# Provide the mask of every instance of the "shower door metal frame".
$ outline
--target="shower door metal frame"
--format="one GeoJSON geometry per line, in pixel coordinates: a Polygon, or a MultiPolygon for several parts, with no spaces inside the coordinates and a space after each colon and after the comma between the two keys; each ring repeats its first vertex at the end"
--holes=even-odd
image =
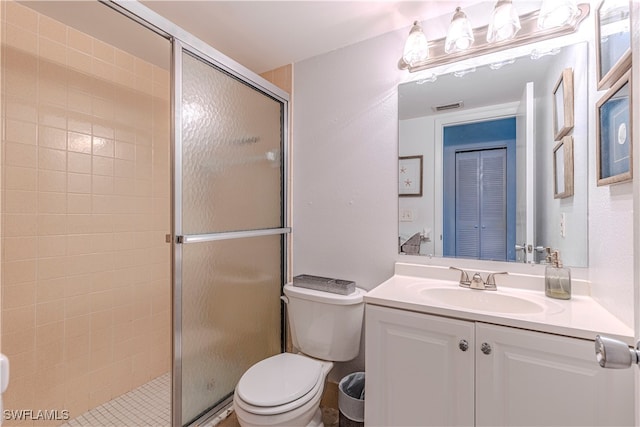
{"type": "MultiPolygon", "coordinates": [[[[192,235],[183,235],[182,222],[182,112],[181,104],[182,96],[182,57],[185,52],[205,62],[214,69],[229,73],[230,69],[221,67],[214,59],[192,47],[178,40],[174,40],[173,47],[173,68],[175,72],[172,79],[174,128],[173,151],[174,158],[173,171],[174,175],[172,179],[173,185],[173,253],[174,272],[173,276],[174,290],[173,302],[174,306],[174,339],[173,420],[174,426],[181,425],[182,418],[181,410],[176,410],[177,405],[182,402],[182,359],[181,355],[182,345],[182,297],[182,245],[187,244],[195,244],[203,242],[224,240],[272,235],[285,235],[291,232],[288,222],[288,187],[288,100],[274,97],[272,93],[267,93],[251,84],[249,86],[264,94],[273,98],[282,103],[283,112],[282,123],[282,188],[283,192],[282,209],[283,227],[262,229],[234,231],[192,235]]],[[[228,398],[199,417],[193,424],[199,425],[199,421],[204,421],[232,402],[228,398]]],[[[287,274],[287,256],[288,252],[287,239],[283,239],[283,251],[282,255],[283,277],[287,274]]],[[[249,83],[242,75],[235,73],[230,74],[244,83],[249,83]]],[[[285,344],[281,341],[281,350],[285,344]]]]}
{"type": "MultiPolygon", "coordinates": [[[[270,235],[281,235],[283,244],[282,264],[284,281],[288,275],[289,241],[285,236],[292,232],[289,223],[289,94],[242,65],[214,49],[206,43],[137,1],[119,0],[97,0],[107,6],[127,16],[170,41],[172,46],[171,83],[171,168],[172,234],[167,236],[167,241],[172,244],[172,307],[173,329],[172,380],[172,423],[174,427],[182,426],[182,343],[181,338],[182,244],[270,235]],[[282,128],[282,182],[283,198],[282,203],[283,227],[266,229],[248,230],[200,235],[182,235],[181,189],[182,133],[182,54],[185,51],[245,83],[254,89],[282,103],[283,107],[282,128]]],[[[205,420],[229,403],[225,400],[198,419],[205,420]]],[[[284,337],[280,342],[284,350],[284,337]]],[[[285,336],[283,328],[280,336],[285,336]]]]}

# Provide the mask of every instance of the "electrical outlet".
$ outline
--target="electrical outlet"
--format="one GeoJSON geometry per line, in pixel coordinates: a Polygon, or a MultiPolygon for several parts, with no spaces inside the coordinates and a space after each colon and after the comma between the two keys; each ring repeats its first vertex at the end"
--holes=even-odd
{"type": "Polygon", "coordinates": [[[566,237],[566,215],[565,213],[561,213],[560,218],[560,233],[561,237],[566,237]]]}
{"type": "Polygon", "coordinates": [[[400,221],[403,222],[413,222],[414,220],[414,211],[411,209],[401,209],[400,212],[400,221]]]}

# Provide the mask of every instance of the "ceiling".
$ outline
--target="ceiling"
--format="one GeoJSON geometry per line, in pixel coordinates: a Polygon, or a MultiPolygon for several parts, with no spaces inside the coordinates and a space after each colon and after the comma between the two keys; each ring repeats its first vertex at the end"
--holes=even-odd
{"type": "Polygon", "coordinates": [[[221,52],[255,72],[261,73],[283,65],[296,62],[396,30],[407,27],[407,32],[412,22],[417,19],[422,21],[441,16],[451,16],[456,7],[482,3],[477,0],[397,1],[210,1],[142,0],[143,4],[206,42],[221,52]]]}
{"type": "MultiPolygon", "coordinates": [[[[399,0],[353,1],[332,0],[320,1],[305,0],[281,1],[141,0],[140,3],[186,30],[229,57],[255,72],[260,73],[316,56],[396,30],[408,31],[414,19],[421,21],[427,38],[433,40],[444,36],[456,5],[462,7],[475,27],[486,25],[496,0],[445,0],[403,1],[399,0]]],[[[17,0],[23,4],[64,23],[155,64],[169,68],[170,46],[166,40],[96,1],[76,0],[17,0]]],[[[518,0],[517,6],[520,15],[540,7],[541,0],[518,0]]],[[[399,56],[402,50],[401,41],[398,47],[399,56]]],[[[125,4],[130,0],[119,0],[125,4]]]]}

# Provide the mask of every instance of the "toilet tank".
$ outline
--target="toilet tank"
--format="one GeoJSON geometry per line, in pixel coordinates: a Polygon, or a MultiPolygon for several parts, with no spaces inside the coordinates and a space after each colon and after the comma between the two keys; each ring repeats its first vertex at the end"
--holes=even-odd
{"type": "Polygon", "coordinates": [[[312,357],[330,361],[346,361],[354,359],[359,353],[364,311],[364,302],[363,297],[366,291],[358,288],[351,295],[343,295],[297,287],[287,283],[284,287],[284,293],[288,299],[287,308],[290,328],[294,346],[303,353],[312,357]]]}

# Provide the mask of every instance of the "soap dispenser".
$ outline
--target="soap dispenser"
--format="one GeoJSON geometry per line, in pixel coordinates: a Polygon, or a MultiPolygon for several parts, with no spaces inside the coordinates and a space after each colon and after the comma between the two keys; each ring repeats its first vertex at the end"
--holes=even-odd
{"type": "Polygon", "coordinates": [[[553,251],[549,248],[546,248],[547,255],[546,259],[547,263],[545,270],[545,292],[546,296],[557,299],[562,299],[566,300],[571,298],[571,278],[570,269],[562,266],[559,251],[553,251]]]}

